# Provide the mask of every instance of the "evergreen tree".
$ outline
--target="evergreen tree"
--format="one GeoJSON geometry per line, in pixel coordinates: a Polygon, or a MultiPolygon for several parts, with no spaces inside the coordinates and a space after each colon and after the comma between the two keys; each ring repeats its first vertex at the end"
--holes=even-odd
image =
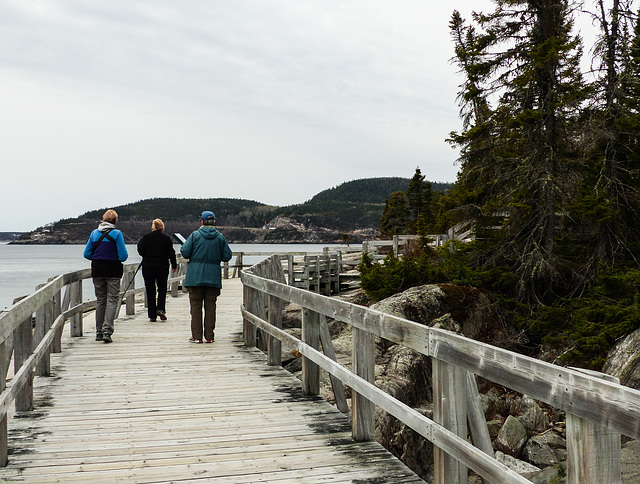
{"type": "Polygon", "coordinates": [[[638,150],[640,146],[640,33],[637,22],[637,15],[632,14],[630,2],[625,0],[613,0],[609,9],[603,0],[596,0],[593,17],[600,30],[600,35],[594,51],[594,63],[598,68],[598,76],[593,85],[594,93],[590,109],[590,148],[587,154],[589,176],[583,185],[582,196],[577,203],[583,224],[593,227],[595,233],[589,235],[596,250],[591,256],[591,264],[595,269],[601,261],[612,263],[633,253],[632,247],[640,238],[637,222],[640,214],[638,150]]]}
{"type": "Polygon", "coordinates": [[[381,233],[385,236],[389,236],[405,234],[409,220],[409,215],[407,199],[405,193],[401,191],[392,193],[391,198],[386,201],[381,220],[381,233]]]}
{"type": "Polygon", "coordinates": [[[424,223],[428,224],[428,220],[432,220],[433,216],[431,204],[432,200],[431,182],[425,182],[425,176],[421,174],[421,170],[417,167],[415,173],[408,185],[406,196],[409,212],[409,221],[407,229],[412,233],[417,233],[417,222],[420,217],[424,215],[424,223]]]}
{"type": "Polygon", "coordinates": [[[461,180],[467,184],[492,180],[478,199],[480,211],[487,217],[504,216],[500,232],[501,238],[493,247],[491,260],[510,263],[521,278],[520,292],[523,297],[545,298],[552,291],[565,289],[574,285],[576,273],[558,251],[559,234],[558,229],[563,220],[578,170],[576,163],[575,128],[584,94],[584,84],[578,67],[581,53],[580,40],[571,34],[572,20],[569,0],[494,0],[497,9],[490,14],[474,14],[474,20],[485,31],[480,34],[463,26],[455,15],[451,25],[466,35],[458,35],[456,57],[467,78],[460,95],[473,110],[473,118],[465,129],[451,139],[462,146],[463,157],[461,180]],[[495,100],[495,108],[487,108],[489,96],[495,100]]]}
{"type": "Polygon", "coordinates": [[[458,11],[454,11],[449,25],[454,43],[455,55],[454,60],[464,77],[458,97],[463,128],[463,132],[452,132],[447,141],[460,147],[460,159],[461,167],[455,185],[442,199],[442,212],[440,222],[441,227],[472,218],[476,220],[483,216],[483,209],[489,202],[491,195],[495,193],[496,183],[493,160],[493,131],[491,127],[491,110],[487,99],[488,93],[484,86],[489,73],[486,65],[483,61],[482,45],[474,27],[466,24],[458,11]]]}

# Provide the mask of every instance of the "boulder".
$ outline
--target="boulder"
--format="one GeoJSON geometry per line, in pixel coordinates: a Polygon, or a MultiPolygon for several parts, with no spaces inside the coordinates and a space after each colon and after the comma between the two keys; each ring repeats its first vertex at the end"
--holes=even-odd
{"type": "Polygon", "coordinates": [[[527,441],[528,436],[527,431],[521,422],[516,418],[510,415],[506,420],[493,444],[495,450],[507,454],[516,458],[520,457],[527,441]]]}
{"type": "Polygon", "coordinates": [[[455,321],[450,313],[445,314],[432,320],[430,326],[437,329],[443,329],[458,333],[462,333],[462,329],[460,325],[455,321]]]}
{"type": "Polygon", "coordinates": [[[566,463],[563,462],[559,465],[547,467],[537,474],[529,478],[530,481],[535,484],[559,484],[567,482],[565,477],[562,477],[566,475],[566,463]]]}
{"type": "Polygon", "coordinates": [[[444,313],[443,306],[445,299],[445,294],[439,286],[431,284],[427,285],[417,286],[373,304],[370,308],[379,311],[426,325],[434,318],[444,313]]]}
{"type": "Polygon", "coordinates": [[[554,431],[548,431],[534,437],[535,438],[544,443],[549,445],[554,450],[566,448],[566,439],[554,431]]]}
{"type": "Polygon", "coordinates": [[[522,456],[528,462],[541,468],[544,468],[555,465],[560,463],[560,460],[550,445],[545,442],[544,439],[539,436],[534,436],[528,440],[523,451],[522,456]]]}
{"type": "Polygon", "coordinates": [[[621,384],[628,386],[635,389],[640,389],[640,328],[617,343],[610,351],[606,362],[603,368],[603,372],[619,378],[621,384]]]}
{"type": "MultiPolygon", "coordinates": [[[[376,422],[375,426],[376,436],[376,440],[382,444],[393,454],[401,460],[411,469],[419,475],[423,477],[427,476],[433,469],[433,447],[432,443],[425,439],[419,434],[390,415],[377,407],[376,408],[376,422]]],[[[429,418],[433,417],[432,409],[427,407],[417,407],[414,409],[429,418]]]]}
{"type": "Polygon", "coordinates": [[[496,454],[496,460],[515,472],[528,479],[539,473],[540,473],[541,469],[535,466],[528,463],[515,458],[509,455],[504,454],[503,452],[497,451],[496,454]]]}
{"type": "Polygon", "coordinates": [[[549,425],[549,417],[538,404],[535,400],[527,396],[524,396],[521,401],[521,406],[522,415],[517,417],[527,430],[530,435],[545,432],[549,425]]]}

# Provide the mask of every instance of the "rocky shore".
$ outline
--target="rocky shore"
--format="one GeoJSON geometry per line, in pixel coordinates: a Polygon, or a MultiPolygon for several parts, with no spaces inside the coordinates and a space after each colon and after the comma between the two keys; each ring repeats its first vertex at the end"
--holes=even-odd
{"type": "MultiPolygon", "coordinates": [[[[230,243],[270,243],[285,244],[308,243],[312,244],[323,243],[360,243],[365,240],[374,239],[378,234],[376,229],[359,229],[347,233],[316,226],[307,227],[286,217],[278,217],[261,228],[230,226],[216,226],[222,232],[230,243]]],[[[38,228],[34,231],[22,234],[17,238],[8,243],[25,245],[62,244],[85,244],[88,236],[97,226],[96,222],[86,221],[72,224],[61,224],[38,228]]],[[[126,244],[135,244],[142,236],[150,231],[151,221],[142,220],[120,220],[116,226],[123,232],[126,244]]],[[[172,221],[167,221],[165,230],[167,234],[179,233],[186,236],[199,227],[192,222],[172,221]]]]}
{"type": "MultiPolygon", "coordinates": [[[[478,386],[496,458],[536,484],[565,484],[566,462],[567,457],[565,417],[563,413],[523,395],[482,379],[478,379],[478,386]]],[[[483,293],[474,289],[443,285],[427,285],[414,288],[372,305],[374,309],[424,324],[459,332],[469,337],[507,348],[518,340],[518,336],[507,328],[493,326],[489,301],[483,293]],[[457,301],[462,296],[465,301],[465,310],[460,312],[457,301]]],[[[376,384],[390,394],[429,417],[433,413],[430,359],[402,346],[378,339],[376,347],[376,384]]],[[[433,481],[433,449],[432,444],[385,412],[376,408],[376,439],[429,483],[433,481]]],[[[640,484],[640,446],[637,441],[623,438],[623,483],[640,484]]],[[[338,361],[346,367],[351,367],[351,330],[346,325],[333,321],[330,328],[338,361]]],[[[629,361],[635,359],[640,368],[640,358],[628,358],[629,354],[640,355],[640,330],[634,340],[620,345],[619,356],[611,356],[610,361],[629,361]]],[[[300,337],[300,308],[290,304],[286,309],[285,328],[300,337]]],[[[301,360],[294,351],[285,356],[285,367],[296,374],[301,374],[301,360]]],[[[357,304],[369,305],[369,301],[360,290],[337,296],[357,304]]],[[[330,381],[325,373],[321,386],[322,395],[329,401],[334,402],[330,381]]],[[[626,367],[620,370],[634,379],[640,375],[640,370],[631,371],[626,367]]],[[[481,484],[479,476],[471,474],[468,482],[481,484]]],[[[346,388],[348,399],[351,390],[346,388]]]]}

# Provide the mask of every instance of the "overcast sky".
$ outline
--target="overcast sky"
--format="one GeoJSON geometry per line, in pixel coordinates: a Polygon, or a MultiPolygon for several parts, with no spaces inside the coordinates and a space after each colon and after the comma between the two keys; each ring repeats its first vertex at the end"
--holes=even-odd
{"type": "Polygon", "coordinates": [[[84,213],[154,197],[212,198],[223,197],[248,199],[279,206],[302,203],[319,192],[354,179],[392,176],[411,177],[418,166],[429,181],[453,182],[456,178],[458,153],[444,141],[450,131],[460,129],[456,94],[462,79],[450,61],[453,49],[447,26],[454,8],[468,18],[471,9],[490,11],[490,0],[451,0],[443,3],[420,0],[23,0],[0,0],[0,166],[2,175],[0,231],[28,231],[45,224],[84,213]]]}

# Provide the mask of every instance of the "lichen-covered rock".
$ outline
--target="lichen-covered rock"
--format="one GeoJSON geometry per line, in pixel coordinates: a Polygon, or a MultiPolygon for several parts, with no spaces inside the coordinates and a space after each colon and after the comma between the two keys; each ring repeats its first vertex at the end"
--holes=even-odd
{"type": "Polygon", "coordinates": [[[559,458],[549,444],[548,444],[538,436],[534,436],[528,440],[522,454],[523,459],[536,466],[542,468],[555,465],[561,463],[559,458]]]}
{"type": "Polygon", "coordinates": [[[445,294],[439,286],[435,285],[424,285],[408,289],[408,290],[390,297],[376,303],[371,306],[372,309],[423,324],[427,324],[435,317],[443,313],[443,306],[445,298],[445,294]]]}
{"type": "Polygon", "coordinates": [[[517,417],[527,430],[529,434],[540,433],[544,432],[549,427],[549,417],[542,409],[535,400],[527,396],[524,396],[521,401],[522,409],[522,415],[517,417]]]}
{"type": "Polygon", "coordinates": [[[497,451],[495,456],[497,461],[526,478],[530,478],[539,473],[541,469],[533,465],[518,459],[499,451],[497,451]]]}
{"type": "MultiPolygon", "coordinates": [[[[410,428],[387,413],[376,407],[376,423],[375,427],[376,435],[376,440],[405,463],[408,467],[421,476],[425,477],[432,471],[433,457],[433,445],[427,440],[410,428]]],[[[416,407],[415,409],[427,417],[432,418],[432,408],[426,407],[416,407]]]]}
{"type": "Polygon", "coordinates": [[[606,362],[603,368],[603,372],[619,378],[621,384],[628,386],[635,389],[640,389],[640,329],[627,336],[615,345],[610,351],[606,362]]]}
{"type": "Polygon", "coordinates": [[[506,419],[504,424],[499,432],[497,437],[494,442],[494,449],[514,457],[519,458],[527,442],[527,431],[521,422],[516,418],[510,415],[506,419]]]}
{"type": "Polygon", "coordinates": [[[553,466],[548,467],[528,479],[534,484],[562,484],[566,482],[566,477],[562,477],[566,475],[566,463],[563,463],[553,466]]]}

